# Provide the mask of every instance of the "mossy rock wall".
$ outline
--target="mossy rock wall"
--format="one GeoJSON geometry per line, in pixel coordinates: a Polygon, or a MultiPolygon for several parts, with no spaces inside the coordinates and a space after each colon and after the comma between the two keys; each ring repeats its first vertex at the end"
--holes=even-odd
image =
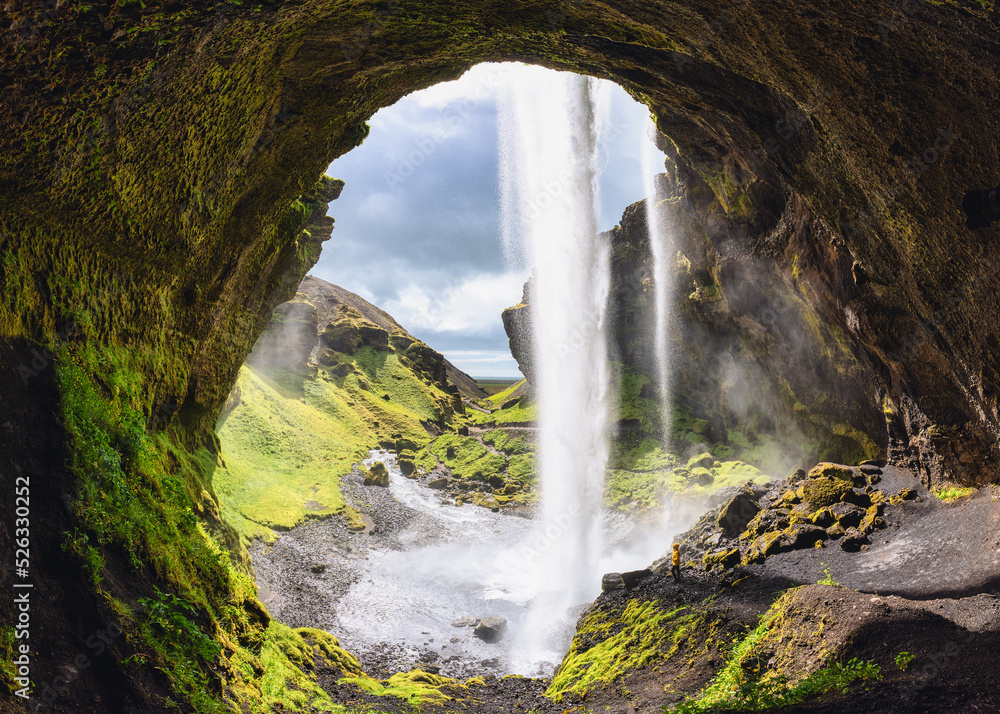
{"type": "MultiPolygon", "coordinates": [[[[780,276],[801,276],[800,297],[829,329],[840,326],[853,353],[878,387],[874,394],[888,421],[893,455],[933,477],[970,485],[994,480],[998,429],[1000,272],[995,269],[995,228],[969,234],[958,208],[963,190],[995,185],[1000,157],[994,98],[999,95],[994,15],[979,2],[921,3],[902,17],[891,0],[837,4],[765,0],[656,3],[462,2],[449,3],[300,1],[171,3],[151,0],[108,4],[8,2],[0,50],[0,333],[16,355],[0,364],[10,382],[38,377],[53,363],[43,349],[80,363],[80,390],[93,390],[136,423],[156,432],[161,454],[172,448],[179,477],[205,523],[226,530],[212,517],[211,467],[219,449],[212,429],[245,358],[277,304],[291,297],[332,226],[325,207],[340,185],[320,177],[330,161],[363,141],[369,116],[407,93],[459,75],[477,61],[512,59],[608,77],[650,106],[687,189],[711,192],[728,221],[748,226],[746,238],[713,245],[704,263],[690,257],[696,274],[720,272],[695,291],[705,303],[731,299],[725,292],[726,255],[767,256],[780,276]]],[[[82,617],[56,616],[37,643],[39,651],[56,653],[103,617],[92,607],[82,617]]],[[[140,677],[116,671],[99,680],[106,694],[140,677]]],[[[194,597],[210,612],[231,596],[224,588],[194,597]]],[[[54,437],[73,461],[85,450],[65,430],[54,437]]],[[[61,534],[39,531],[38,552],[59,552],[61,534]]],[[[110,440],[107,462],[129,465],[127,445],[110,440]]],[[[41,658],[34,675],[49,681],[62,660],[41,658]]],[[[12,464],[32,461],[23,439],[10,448],[12,464]]],[[[128,575],[113,589],[117,597],[134,597],[128,575]]],[[[68,471],[40,483],[72,482],[86,475],[68,471]]],[[[261,637],[244,638],[256,658],[261,637]]],[[[54,577],[58,558],[45,561],[54,577]]],[[[33,517],[63,519],[41,510],[33,517]]]]}

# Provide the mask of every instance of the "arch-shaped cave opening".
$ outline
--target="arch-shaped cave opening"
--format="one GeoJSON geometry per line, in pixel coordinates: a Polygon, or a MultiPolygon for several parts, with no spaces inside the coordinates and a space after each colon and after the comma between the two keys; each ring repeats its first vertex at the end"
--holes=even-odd
{"type": "MultiPolygon", "coordinates": [[[[443,331],[401,329],[441,318],[441,297],[429,297],[427,282],[454,278],[459,268],[431,272],[436,263],[496,270],[503,259],[499,251],[475,264],[453,242],[498,244],[499,220],[473,221],[444,208],[452,198],[497,214],[497,128],[449,144],[449,139],[486,122],[473,109],[495,116],[496,89],[511,83],[474,69],[461,80],[413,95],[374,117],[368,140],[329,169],[348,182],[342,200],[354,201],[320,259],[291,302],[281,305],[255,348],[218,425],[226,468],[214,477],[224,508],[244,536],[268,538],[311,517],[339,516],[325,525],[297,529],[272,548],[254,547],[266,603],[274,616],[292,625],[327,628],[368,665],[386,672],[419,657],[431,638],[444,675],[479,675],[475,662],[494,661],[499,673],[551,673],[569,642],[571,618],[565,616],[559,644],[544,663],[452,633],[450,621],[502,612],[511,622],[507,642],[524,650],[520,630],[533,625],[523,605],[542,596],[516,554],[532,553],[546,536],[528,531],[526,523],[469,507],[470,516],[441,516],[464,501],[489,509],[529,508],[538,495],[536,469],[522,456],[535,456],[533,399],[524,396],[513,406],[520,419],[460,419],[455,412],[497,408],[500,403],[458,406],[480,395],[456,377],[461,371],[433,351],[443,331]],[[393,499],[371,502],[375,478],[353,466],[376,443],[395,453],[367,457],[388,462],[393,494],[407,505],[406,516],[387,515],[393,499]],[[362,565],[342,552],[352,526],[367,534],[373,527],[397,539],[362,565]],[[478,171],[464,175],[455,162],[469,159],[476,143],[490,147],[478,171]],[[427,543],[427,522],[437,519],[438,537],[427,543]],[[434,221],[442,213],[463,230],[434,221]],[[351,196],[352,172],[360,176],[351,196]]],[[[610,263],[609,328],[616,401],[613,452],[601,501],[616,515],[602,528],[617,539],[587,567],[637,571],[663,554],[668,538],[698,517],[706,496],[753,479],[762,482],[826,458],[850,462],[878,455],[878,447],[860,428],[851,434],[850,413],[823,406],[821,394],[865,387],[831,368],[832,332],[813,329],[817,316],[784,285],[772,261],[747,256],[787,208],[759,201],[747,212],[738,196],[720,197],[678,165],[676,147],[660,136],[671,157],[658,181],[643,180],[639,147],[646,111],[621,92],[617,100],[632,116],[610,116],[601,170],[629,188],[606,181],[602,231],[610,263]],[[663,260],[670,275],[670,319],[652,296],[662,279],[655,248],[670,233],[663,260]],[[665,399],[656,357],[668,349],[677,359],[674,393],[665,399]],[[653,339],[657,322],[675,322],[669,345],[653,339]],[[681,196],[683,186],[697,180],[704,196],[681,196]],[[647,521],[670,500],[670,516],[647,521]],[[642,197],[651,186],[657,195],[651,203],[642,197]],[[649,223],[650,204],[661,225],[649,223]]],[[[494,318],[521,299],[524,265],[514,273],[476,274],[473,291],[496,284],[507,290],[492,306],[494,318]]],[[[569,185],[524,199],[536,214],[569,185]]],[[[601,573],[588,573],[587,600],[596,595],[601,573]]],[[[475,297],[460,281],[451,291],[475,297]]]]}

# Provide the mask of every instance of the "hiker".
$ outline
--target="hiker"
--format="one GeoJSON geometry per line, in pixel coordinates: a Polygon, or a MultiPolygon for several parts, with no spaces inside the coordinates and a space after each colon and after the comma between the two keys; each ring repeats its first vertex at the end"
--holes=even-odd
{"type": "Polygon", "coordinates": [[[676,582],[680,583],[680,565],[681,561],[680,556],[680,547],[678,543],[673,543],[672,564],[671,572],[676,582]]]}

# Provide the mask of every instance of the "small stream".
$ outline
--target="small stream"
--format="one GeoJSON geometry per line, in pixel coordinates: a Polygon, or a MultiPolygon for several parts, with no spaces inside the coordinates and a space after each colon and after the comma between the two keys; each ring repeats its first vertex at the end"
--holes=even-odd
{"type": "Polygon", "coordinates": [[[636,539],[637,524],[619,515],[603,519],[609,554],[593,567],[587,599],[546,621],[540,638],[535,617],[526,633],[531,608],[546,607],[557,594],[541,592],[530,563],[549,550],[559,548],[560,532],[539,533],[537,524],[529,518],[467,505],[457,507],[444,502],[443,494],[402,476],[391,452],[374,450],[365,464],[382,461],[391,475],[388,490],[345,482],[345,495],[363,511],[370,511],[377,525],[370,536],[347,532],[338,519],[309,523],[282,535],[274,546],[255,546],[252,552],[259,586],[274,617],[290,625],[317,627],[330,631],[375,674],[407,670],[415,666],[438,666],[442,674],[459,677],[489,674],[501,675],[550,676],[570,644],[578,615],[599,594],[601,573],[643,568],[666,551],[671,533],[646,523],[641,529],[645,537],[636,539]],[[474,636],[472,627],[451,625],[462,618],[484,618],[497,614],[508,620],[506,635],[497,643],[487,643],[474,636]],[[328,569],[318,575],[310,569],[309,563],[324,563],[328,569]]]}

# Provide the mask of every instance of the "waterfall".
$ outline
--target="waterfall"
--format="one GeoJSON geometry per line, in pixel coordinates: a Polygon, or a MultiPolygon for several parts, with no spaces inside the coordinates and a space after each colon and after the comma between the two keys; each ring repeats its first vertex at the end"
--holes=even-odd
{"type": "Polygon", "coordinates": [[[502,202],[505,246],[523,245],[533,268],[530,297],[533,332],[533,387],[538,405],[538,472],[540,476],[541,505],[533,541],[521,551],[540,594],[533,600],[522,635],[521,657],[533,662],[559,661],[572,635],[570,608],[589,601],[599,592],[604,533],[602,521],[603,480],[609,452],[609,381],[604,323],[609,284],[609,248],[598,239],[596,183],[600,132],[608,113],[598,81],[576,75],[533,68],[503,99],[500,115],[502,202]]]}
{"type": "Polygon", "coordinates": [[[673,271],[671,263],[676,253],[670,228],[662,218],[661,202],[665,200],[658,191],[656,176],[663,170],[663,155],[655,145],[656,127],[651,120],[641,141],[641,160],[646,202],[647,227],[653,264],[654,291],[654,312],[652,318],[654,329],[654,339],[663,441],[665,449],[669,449],[671,432],[670,383],[670,347],[668,337],[673,326],[673,319],[669,301],[673,288],[673,271]]]}

